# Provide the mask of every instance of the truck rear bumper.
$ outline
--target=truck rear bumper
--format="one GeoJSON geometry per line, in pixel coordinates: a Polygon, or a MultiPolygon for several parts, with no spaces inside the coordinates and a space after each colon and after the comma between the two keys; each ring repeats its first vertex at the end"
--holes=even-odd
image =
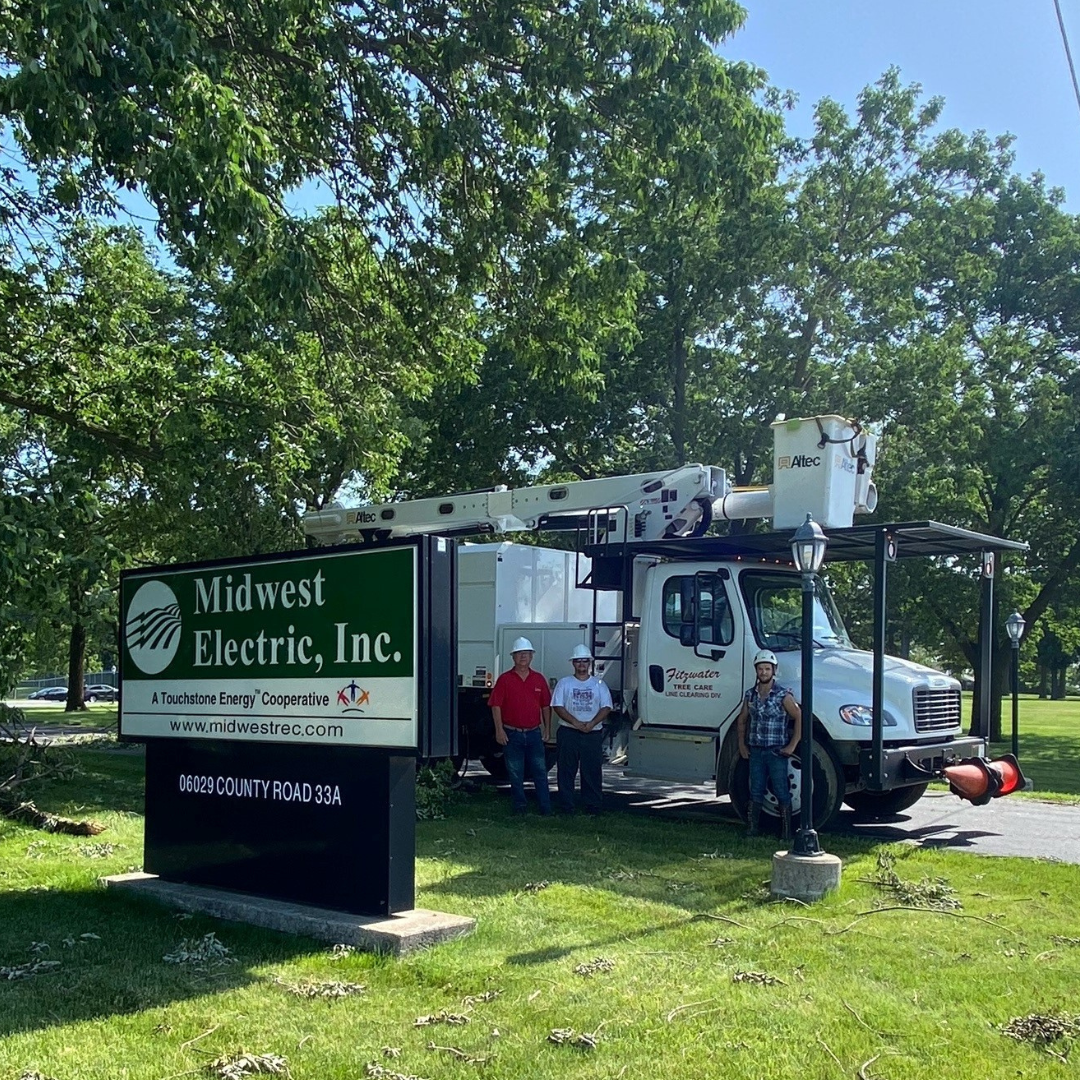
{"type": "MultiPolygon", "coordinates": [[[[887,747],[882,750],[882,781],[880,790],[888,790],[942,778],[945,766],[953,764],[966,757],[985,755],[985,743],[981,737],[960,737],[947,742],[887,747]]],[[[872,775],[872,750],[867,748],[860,751],[860,773],[867,778],[872,775]]]]}

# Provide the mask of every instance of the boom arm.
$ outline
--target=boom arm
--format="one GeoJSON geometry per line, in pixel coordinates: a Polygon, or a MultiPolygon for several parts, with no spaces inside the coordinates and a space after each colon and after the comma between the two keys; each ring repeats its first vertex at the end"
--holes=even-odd
{"type": "Polygon", "coordinates": [[[349,508],[336,506],[304,516],[304,531],[308,535],[330,543],[359,537],[369,540],[428,533],[455,534],[570,529],[593,523],[604,529],[621,514],[626,516],[626,539],[642,541],[701,534],[712,520],[714,503],[728,495],[726,475],[722,468],[694,464],[667,471],[514,489],[501,486],[485,491],[349,508]]]}
{"type": "Polygon", "coordinates": [[[873,512],[877,500],[871,477],[877,439],[855,422],[831,415],[800,419],[778,419],[771,425],[774,437],[774,483],[768,488],[731,490],[722,467],[692,464],[666,471],[513,489],[503,486],[448,496],[345,508],[337,505],[304,515],[305,534],[330,543],[357,538],[368,541],[426,533],[447,535],[587,528],[592,544],[610,538],[633,543],[702,535],[714,519],[773,518],[775,529],[796,528],[808,512],[824,528],[851,526],[853,513],[873,512]]]}

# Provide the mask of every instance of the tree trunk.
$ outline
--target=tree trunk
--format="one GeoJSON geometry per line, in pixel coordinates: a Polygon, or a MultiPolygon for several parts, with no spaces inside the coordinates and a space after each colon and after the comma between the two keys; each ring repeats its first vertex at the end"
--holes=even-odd
{"type": "Polygon", "coordinates": [[[1066,677],[1067,665],[1056,665],[1053,672],[1053,682],[1052,701],[1064,700],[1066,696],[1066,677]]]}
{"type": "MultiPolygon", "coordinates": [[[[999,741],[1002,736],[1002,696],[1009,692],[1010,653],[1011,645],[1007,644],[993,649],[991,669],[990,706],[990,741],[999,741]]],[[[977,649],[973,646],[970,650],[965,647],[965,653],[974,670],[975,682],[972,697],[971,721],[968,734],[976,736],[983,735],[983,726],[980,709],[982,674],[977,649]]]]}
{"type": "Polygon", "coordinates": [[[1038,666],[1039,676],[1039,684],[1038,695],[1041,700],[1046,700],[1049,696],[1050,692],[1049,685],[1049,669],[1046,663],[1040,662],[1038,666]]]}
{"type": "Polygon", "coordinates": [[[77,620],[72,626],[69,647],[68,676],[68,696],[65,711],[70,712],[86,709],[83,697],[84,693],[85,671],[86,627],[77,620]]]}

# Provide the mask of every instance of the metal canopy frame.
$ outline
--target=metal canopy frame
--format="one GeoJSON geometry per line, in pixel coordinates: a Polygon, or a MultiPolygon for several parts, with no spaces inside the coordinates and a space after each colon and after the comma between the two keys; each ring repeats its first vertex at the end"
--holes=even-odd
{"type": "MultiPolygon", "coordinates": [[[[872,524],[825,530],[828,538],[827,562],[856,561],[875,561],[878,536],[883,533],[896,542],[895,558],[961,555],[990,551],[1027,551],[1027,543],[1008,540],[928,520],[919,522],[872,524]]],[[[588,546],[585,553],[592,558],[618,556],[646,555],[684,559],[778,558],[791,562],[791,542],[794,529],[764,533],[672,539],[638,543],[598,544],[588,546]]]]}
{"type": "MultiPolygon", "coordinates": [[[[991,673],[993,637],[993,584],[997,552],[1025,553],[1030,545],[928,520],[913,522],[874,524],[827,530],[826,562],[860,561],[873,563],[873,602],[872,739],[867,788],[883,791],[885,751],[883,733],[883,679],[886,631],[887,570],[889,563],[905,558],[952,557],[977,554],[981,557],[980,652],[980,713],[984,738],[989,738],[991,673]]],[[[684,538],[641,543],[594,544],[585,549],[593,564],[592,580],[596,588],[622,588],[624,596],[632,596],[633,558],[643,556],[689,560],[761,560],[792,564],[791,545],[794,529],[773,532],[714,537],[684,538]]]]}

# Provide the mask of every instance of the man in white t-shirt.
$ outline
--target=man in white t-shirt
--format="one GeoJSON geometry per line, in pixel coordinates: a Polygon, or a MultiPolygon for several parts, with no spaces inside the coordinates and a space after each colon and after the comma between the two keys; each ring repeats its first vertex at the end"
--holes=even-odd
{"type": "Polygon", "coordinates": [[[582,806],[587,813],[600,814],[602,807],[602,754],[605,719],[612,710],[612,698],[605,682],[591,674],[592,657],[588,648],[583,644],[575,647],[570,658],[575,673],[560,680],[553,691],[551,703],[559,722],[556,738],[558,755],[557,775],[559,808],[565,813],[573,813],[575,806],[575,779],[580,769],[582,806]]]}

